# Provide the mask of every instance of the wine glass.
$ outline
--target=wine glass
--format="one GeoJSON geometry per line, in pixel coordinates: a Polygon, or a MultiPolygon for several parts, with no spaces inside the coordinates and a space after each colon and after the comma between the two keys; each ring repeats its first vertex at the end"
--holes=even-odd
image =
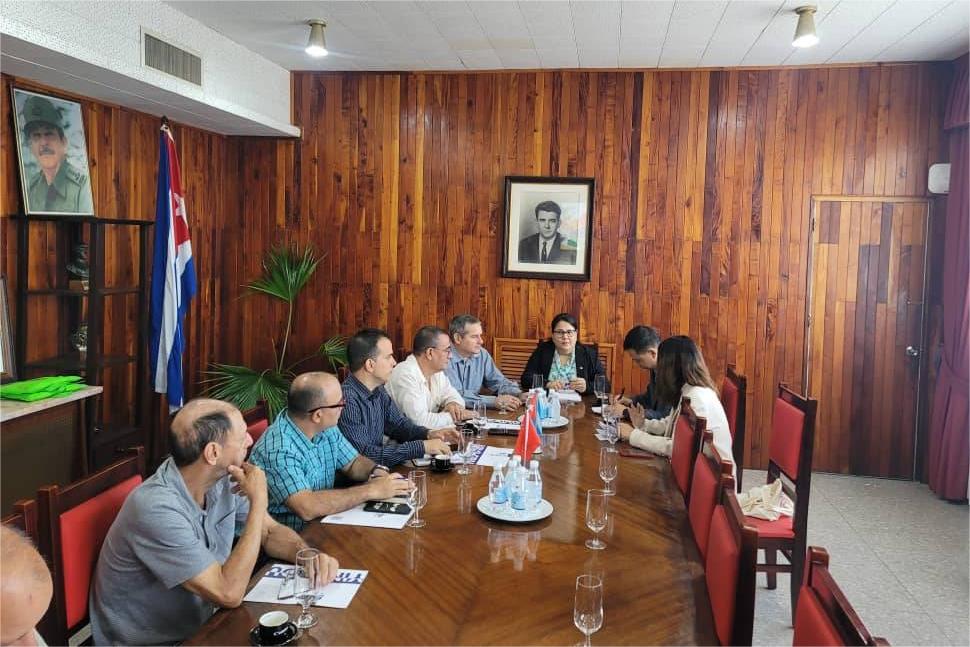
{"type": "Polygon", "coordinates": [[[311,548],[306,548],[299,551],[296,556],[294,578],[294,593],[302,608],[302,612],[295,625],[302,630],[315,626],[317,622],[317,618],[309,613],[309,609],[319,595],[320,577],[322,575],[319,571],[319,550],[311,548]]]}
{"type": "Polygon", "coordinates": [[[606,484],[605,490],[610,493],[615,493],[613,482],[617,475],[617,463],[618,451],[611,446],[609,447],[602,447],[600,451],[599,474],[601,478],[606,484]]]}
{"type": "Polygon", "coordinates": [[[605,549],[606,543],[600,540],[598,534],[606,527],[608,512],[608,504],[610,493],[604,490],[595,490],[588,490],[587,498],[586,521],[587,527],[595,533],[595,538],[585,542],[586,547],[595,550],[600,550],[605,549]]]}
{"type": "Polygon", "coordinates": [[[601,374],[595,376],[593,387],[594,393],[601,405],[601,415],[605,415],[605,409],[604,398],[606,394],[606,376],[601,374]]]}
{"type": "Polygon", "coordinates": [[[603,623],[603,587],[601,578],[591,575],[582,575],[577,577],[576,583],[574,609],[574,624],[585,636],[584,646],[590,647],[590,636],[601,628],[603,623]]]}
{"type": "Polygon", "coordinates": [[[532,381],[532,389],[544,389],[545,381],[543,375],[537,373],[533,374],[532,381]]]}
{"type": "Polygon", "coordinates": [[[419,528],[425,526],[426,522],[420,518],[420,510],[426,505],[427,499],[426,472],[422,470],[411,470],[408,474],[408,479],[410,487],[408,502],[414,511],[414,515],[408,523],[409,527],[419,528]]]}
{"type": "Polygon", "coordinates": [[[469,465],[474,449],[474,432],[468,429],[463,429],[460,434],[461,440],[460,445],[462,452],[462,463],[456,472],[461,475],[466,475],[471,473],[469,465]]]}
{"type": "Polygon", "coordinates": [[[475,438],[482,439],[486,437],[487,425],[487,411],[485,401],[481,401],[474,404],[474,410],[476,430],[475,438]]]}

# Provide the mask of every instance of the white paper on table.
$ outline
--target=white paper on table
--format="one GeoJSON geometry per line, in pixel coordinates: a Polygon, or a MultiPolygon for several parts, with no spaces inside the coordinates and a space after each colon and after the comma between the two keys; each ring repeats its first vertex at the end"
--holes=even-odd
{"type": "Polygon", "coordinates": [[[557,390],[556,392],[561,402],[573,402],[577,403],[581,402],[581,395],[577,391],[570,389],[565,389],[561,390],[557,390]]]}
{"type": "MultiPolygon", "coordinates": [[[[293,573],[295,567],[291,564],[275,563],[268,571],[246,595],[243,601],[278,604],[300,604],[292,590],[294,582],[293,573]]],[[[334,581],[320,589],[320,595],[312,605],[318,607],[347,608],[368,575],[367,570],[339,569],[334,581]]]]}
{"type": "Polygon", "coordinates": [[[321,519],[321,523],[341,525],[348,525],[395,529],[402,529],[413,514],[413,509],[410,514],[403,514],[368,512],[363,510],[365,502],[346,511],[325,516],[321,519]]]}
{"type": "Polygon", "coordinates": [[[516,430],[520,428],[520,423],[516,420],[510,420],[490,418],[489,417],[486,428],[489,429],[501,429],[516,430]]]}
{"type": "Polygon", "coordinates": [[[514,451],[509,448],[503,448],[491,446],[486,446],[484,451],[476,462],[477,465],[489,467],[504,466],[514,451]]]}

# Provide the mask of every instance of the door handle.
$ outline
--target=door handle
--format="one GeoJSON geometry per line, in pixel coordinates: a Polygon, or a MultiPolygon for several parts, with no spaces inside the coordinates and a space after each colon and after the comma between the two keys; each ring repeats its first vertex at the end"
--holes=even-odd
{"type": "Polygon", "coordinates": [[[913,358],[918,358],[920,355],[920,349],[913,346],[907,346],[905,350],[907,356],[913,358]]]}

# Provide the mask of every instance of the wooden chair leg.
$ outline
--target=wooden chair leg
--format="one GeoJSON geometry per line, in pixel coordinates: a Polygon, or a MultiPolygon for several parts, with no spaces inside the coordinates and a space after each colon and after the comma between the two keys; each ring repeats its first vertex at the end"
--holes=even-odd
{"type": "MultiPolygon", "coordinates": [[[[775,566],[777,563],[777,554],[775,548],[765,548],[765,563],[769,566],[775,566]]],[[[777,573],[773,571],[766,572],[767,589],[772,590],[777,589],[777,573]]]]}

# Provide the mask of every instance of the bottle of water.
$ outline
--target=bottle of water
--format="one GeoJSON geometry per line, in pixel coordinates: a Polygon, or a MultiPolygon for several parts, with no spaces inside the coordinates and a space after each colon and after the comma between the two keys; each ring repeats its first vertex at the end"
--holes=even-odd
{"type": "Polygon", "coordinates": [[[504,505],[508,500],[506,491],[505,482],[503,475],[501,466],[495,466],[489,483],[489,494],[491,502],[496,505],[504,505]]]}
{"type": "Polygon", "coordinates": [[[529,471],[526,480],[527,504],[527,509],[532,510],[537,509],[542,499],[542,482],[538,460],[531,460],[529,466],[529,471]]]}
{"type": "Polygon", "coordinates": [[[514,469],[511,479],[510,492],[509,497],[513,510],[518,511],[526,511],[528,505],[526,487],[526,470],[518,463],[514,469]]]}

